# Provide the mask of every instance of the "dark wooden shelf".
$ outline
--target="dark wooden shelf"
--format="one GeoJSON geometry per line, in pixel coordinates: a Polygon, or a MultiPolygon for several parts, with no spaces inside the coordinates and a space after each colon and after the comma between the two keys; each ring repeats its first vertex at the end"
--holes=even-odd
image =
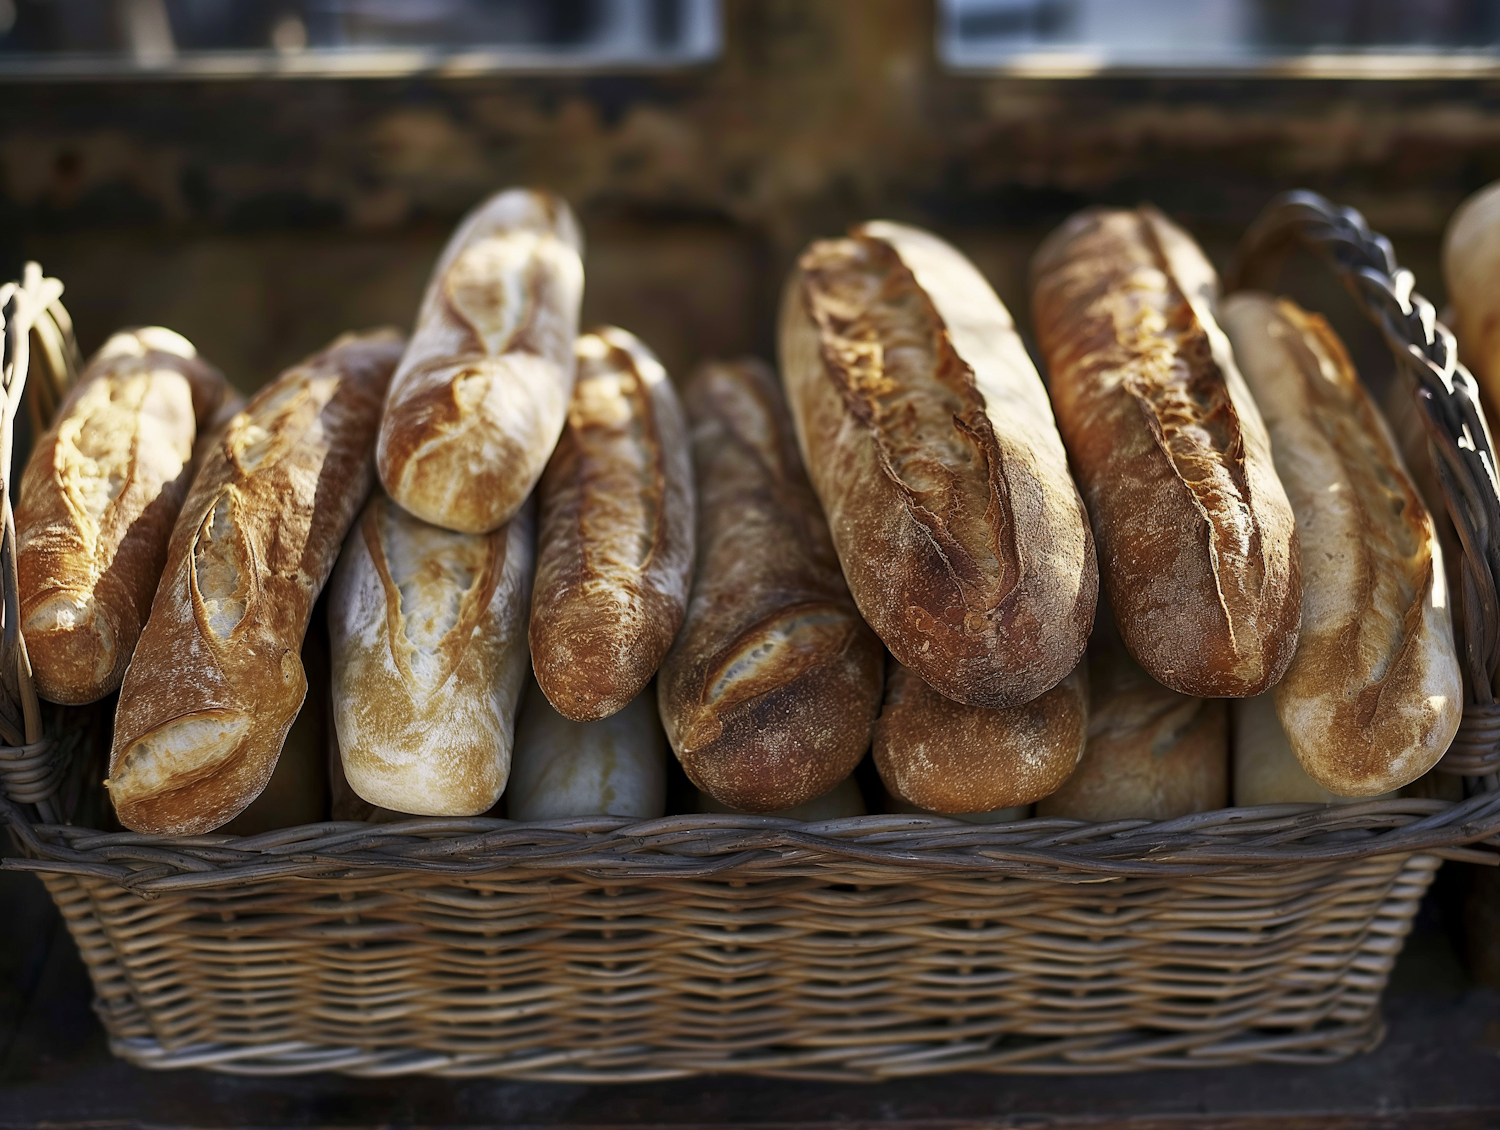
{"type": "Polygon", "coordinates": [[[1330,1068],[1272,1066],[1090,1077],[948,1076],[871,1085],[830,1085],[717,1076],[664,1083],[597,1087],[411,1077],[364,1081],[327,1075],[280,1079],[240,1078],[194,1071],[154,1073],[136,1069],[110,1057],[103,1032],[90,1009],[90,988],[76,950],[34,877],[0,873],[0,911],[7,926],[0,936],[0,1130],[131,1127],[624,1126],[826,1126],[840,1128],[1087,1127],[1093,1130],[1199,1127],[1214,1130],[1419,1127],[1452,1130],[1500,1127],[1500,992],[1468,983],[1434,909],[1427,908],[1403,955],[1385,1003],[1389,1034],[1378,1051],[1330,1068]]]}

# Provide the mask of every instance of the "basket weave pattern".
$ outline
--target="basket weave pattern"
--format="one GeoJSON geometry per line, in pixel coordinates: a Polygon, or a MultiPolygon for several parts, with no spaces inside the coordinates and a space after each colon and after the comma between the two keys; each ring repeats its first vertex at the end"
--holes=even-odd
{"type": "MultiPolygon", "coordinates": [[[[24,749],[0,750],[0,811],[22,855],[5,866],[41,872],[88,964],[114,1051],[144,1067],[202,1066],[243,1073],[470,1074],[564,1081],[622,1081],[718,1071],[833,1079],[874,1079],[954,1070],[1099,1071],[1271,1061],[1330,1062],[1372,1046],[1380,1037],[1379,994],[1440,858],[1493,859],[1500,835],[1500,708],[1490,687],[1500,659],[1500,493],[1488,429],[1449,335],[1362,218],[1305,193],[1273,203],[1246,241],[1246,277],[1289,240],[1323,253],[1386,336],[1422,403],[1450,514],[1463,544],[1464,727],[1445,767],[1469,779],[1462,804],[1419,799],[1220,810],[1165,823],[1038,820],[987,826],[919,816],[873,816],[811,825],[766,817],[682,816],[640,823],[604,818],[525,824],[483,819],[311,825],[245,838],[107,834],[62,824],[76,801],[46,757],[82,765],[69,746],[99,755],[104,736],[56,727],[40,738],[28,714],[24,749]]],[[[0,547],[6,631],[0,649],[0,726],[18,732],[29,678],[14,612],[13,534],[0,547]]]]}

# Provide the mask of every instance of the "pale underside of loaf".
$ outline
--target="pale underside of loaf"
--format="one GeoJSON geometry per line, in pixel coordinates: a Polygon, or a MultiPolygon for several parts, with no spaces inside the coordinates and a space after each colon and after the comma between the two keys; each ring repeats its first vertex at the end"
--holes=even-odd
{"type": "Polygon", "coordinates": [[[462,534],[435,527],[407,514],[378,491],[347,540],[335,577],[329,605],[334,717],[346,780],[359,796],[377,807],[421,815],[475,816],[492,808],[504,789],[509,774],[516,708],[526,665],[524,618],[532,574],[532,507],[526,507],[502,529],[487,535],[462,534]]]}
{"type": "Polygon", "coordinates": [[[581,234],[564,202],[547,194],[511,189],[476,209],[455,233],[434,272],[412,338],[392,385],[377,454],[381,479],[392,496],[410,512],[434,524],[464,532],[483,533],[498,528],[521,506],[542,472],[564,422],[574,375],[573,346],[582,291],[581,234]]]}
{"type": "Polygon", "coordinates": [[[663,368],[642,342],[622,330],[605,328],[581,336],[577,342],[578,375],[566,427],[541,482],[538,567],[530,630],[533,665],[542,690],[562,714],[579,721],[609,716],[637,697],[655,672],[683,619],[693,563],[694,499],[685,418],[663,368]]]}
{"type": "Polygon", "coordinates": [[[1217,285],[1212,268],[1189,238],[1152,208],[1135,212],[1086,212],[1063,226],[1039,251],[1034,269],[1037,330],[1052,373],[1053,400],[1099,541],[1101,570],[1125,643],[1152,677],[1185,693],[1227,697],[1259,693],[1280,678],[1295,648],[1299,595],[1295,524],[1272,461],[1266,430],[1211,308],[1217,285]]]}
{"type": "Polygon", "coordinates": [[[918,230],[880,221],[857,228],[850,239],[816,243],[805,253],[784,298],[781,326],[782,363],[799,436],[856,603],[892,652],[951,697],[978,705],[1008,705],[1033,698],[1058,682],[1078,662],[1092,618],[1097,582],[1091,534],[1043,388],[1003,306],[973,266],[951,247],[918,230]]]}
{"type": "Polygon", "coordinates": [[[673,747],[692,782],[732,809],[762,812],[788,808],[825,793],[850,772],[868,747],[870,727],[879,704],[880,650],[849,597],[814,495],[805,477],[773,376],[755,362],[705,365],[690,385],[687,397],[699,494],[698,565],[684,626],[662,668],[659,692],[662,720],[673,747]]]}
{"type": "Polygon", "coordinates": [[[1342,344],[1323,320],[1266,294],[1232,295],[1224,304],[1224,318],[1245,372],[1265,410],[1277,466],[1297,516],[1302,554],[1302,622],[1298,651],[1274,696],[1291,746],[1313,780],[1338,795],[1377,795],[1408,783],[1431,767],[1451,743],[1462,711],[1462,688],[1441,554],[1432,520],[1403,466],[1388,428],[1361,385],[1342,344]]]}
{"type": "Polygon", "coordinates": [[[1081,664],[1058,685],[1032,701],[1016,707],[995,709],[966,706],[943,697],[912,671],[893,661],[887,667],[885,704],[875,729],[874,761],[889,792],[926,811],[954,814],[969,814],[1028,805],[1053,792],[1070,776],[1082,755],[1089,710],[1089,686],[1085,667],[1081,664]]]}

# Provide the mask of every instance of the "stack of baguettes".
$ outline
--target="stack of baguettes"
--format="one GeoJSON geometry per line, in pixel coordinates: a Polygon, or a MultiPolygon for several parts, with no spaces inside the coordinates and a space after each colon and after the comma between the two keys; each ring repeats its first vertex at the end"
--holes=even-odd
{"type": "Polygon", "coordinates": [[[543,191],[508,190],[471,212],[438,260],[409,341],[390,331],[346,336],[268,384],[244,408],[182,337],[157,327],[117,334],[94,359],[26,467],[17,514],[22,622],[41,694],[71,704],[120,691],[107,785],[121,822],[137,831],[193,835],[225,826],[266,790],[309,689],[302,647],[326,581],[328,710],[335,816],[472,815],[504,808],[513,819],[663,813],[668,746],[708,809],[829,817],[865,811],[851,774],[868,751],[894,808],[1009,819],[1029,811],[1078,819],[1167,818],[1229,802],[1231,730],[1238,803],[1380,795],[1421,776],[1445,750],[1459,721],[1461,688],[1435,526],[1337,338],[1319,318],[1265,294],[1220,295],[1212,267],[1189,237],[1154,210],[1082,212],[1047,240],[1034,261],[1034,323],[1051,382],[1045,387],[1002,303],[969,260],[934,235],[882,221],[807,248],[785,288],[779,328],[781,379],[756,360],[704,363],[678,394],[651,350],[623,329],[579,331],[582,237],[567,204],[543,191]]]}

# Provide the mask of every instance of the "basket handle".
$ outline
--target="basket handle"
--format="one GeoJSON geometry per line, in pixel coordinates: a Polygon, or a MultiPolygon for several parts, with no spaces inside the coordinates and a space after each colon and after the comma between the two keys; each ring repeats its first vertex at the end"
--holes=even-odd
{"type": "Polygon", "coordinates": [[[1271,200],[1243,237],[1228,277],[1229,290],[1271,283],[1287,249],[1299,244],[1324,261],[1351,294],[1361,311],[1376,325],[1413,389],[1449,514],[1462,548],[1461,575],[1466,701],[1458,736],[1438,767],[1441,771],[1476,779],[1478,789],[1500,790],[1500,707],[1493,688],[1500,663],[1500,597],[1496,597],[1500,567],[1500,491],[1493,440],[1480,403],[1477,382],[1459,361],[1455,335],[1438,320],[1434,306],[1415,290],[1413,272],[1398,265],[1390,240],[1372,230],[1357,209],[1335,205],[1317,193],[1298,189],[1271,200]]]}

